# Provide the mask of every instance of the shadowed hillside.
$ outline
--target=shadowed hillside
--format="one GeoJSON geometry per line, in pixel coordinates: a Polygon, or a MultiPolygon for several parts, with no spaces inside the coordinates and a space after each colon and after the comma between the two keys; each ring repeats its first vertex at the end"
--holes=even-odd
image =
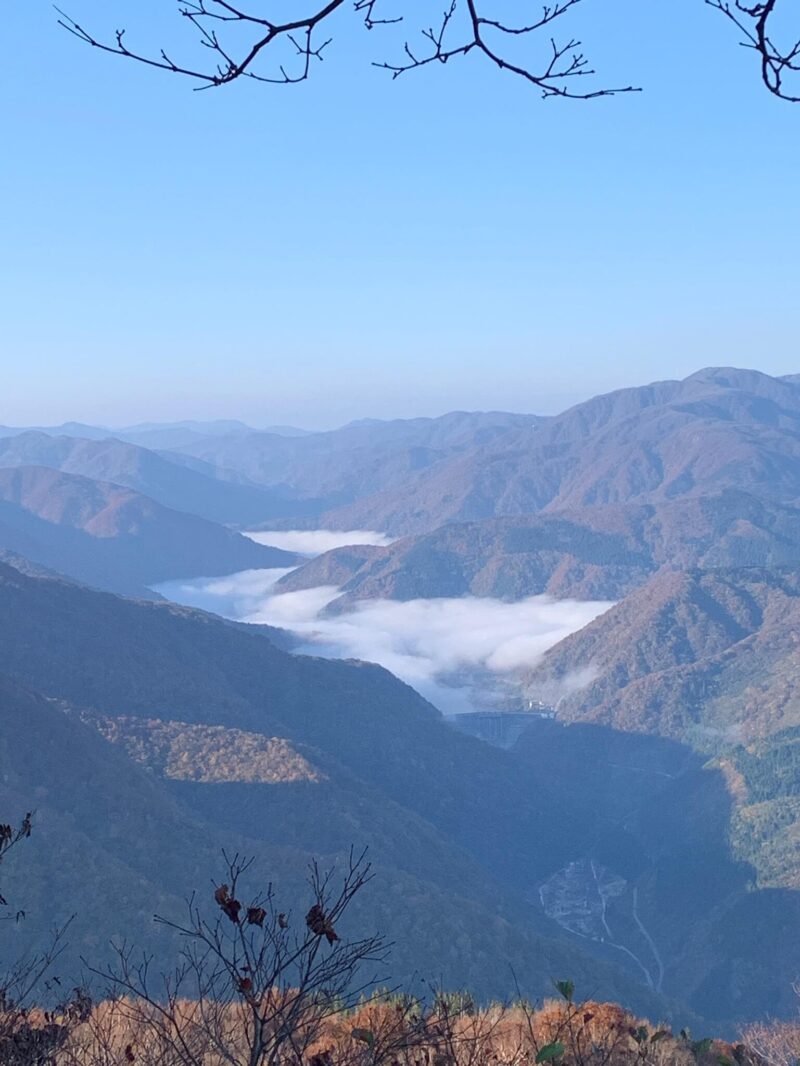
{"type": "Polygon", "coordinates": [[[49,579],[34,579],[4,567],[0,589],[1,671],[10,677],[3,694],[6,730],[4,802],[11,816],[34,797],[42,826],[41,839],[8,882],[9,893],[22,893],[28,879],[38,884],[23,934],[40,936],[51,922],[77,911],[76,944],[102,954],[108,935],[123,931],[128,907],[136,917],[129,933],[155,943],[145,920],[151,898],[166,908],[197,884],[197,872],[223,844],[258,854],[266,870],[299,885],[311,854],[333,859],[351,846],[370,845],[384,887],[366,914],[402,945],[398,972],[410,978],[436,944],[436,968],[490,996],[507,986],[509,960],[529,988],[543,992],[552,973],[566,968],[632,1002],[648,996],[633,977],[563,941],[556,926],[530,912],[522,900],[525,885],[564,859],[588,831],[592,818],[577,805],[545,794],[523,763],[452,731],[417,695],[379,668],[289,656],[259,632],[165,605],[135,603],[49,579]],[[112,886],[88,913],[80,906],[87,868],[93,882],[112,886]],[[523,844],[511,850],[498,825],[523,844]],[[171,853],[162,880],[158,874],[164,848],[171,853]],[[20,684],[41,694],[26,696],[20,684]]]}
{"type": "MultiPolygon", "coordinates": [[[[541,993],[554,972],[569,972],[632,1004],[701,987],[718,957],[711,943],[693,955],[691,982],[675,948],[693,927],[703,931],[716,907],[740,907],[745,885],[718,832],[730,813],[722,783],[719,820],[708,821],[713,798],[671,805],[671,824],[641,823],[664,848],[664,871],[694,864],[705,890],[675,910],[660,906],[675,891],[641,879],[652,858],[630,825],[619,825],[619,809],[600,800],[589,784],[598,748],[573,749],[570,769],[559,773],[545,750],[536,758],[493,748],[450,728],[423,699],[380,667],[289,655],[275,647],[262,631],[165,604],[139,603],[2,567],[0,590],[0,672],[8,676],[9,737],[6,801],[12,814],[37,796],[48,842],[38,854],[37,884],[48,885],[56,836],[86,860],[60,864],[58,905],[49,918],[79,910],[81,873],[88,863],[99,883],[122,883],[136,869],[133,884],[169,903],[178,893],[177,881],[156,879],[161,848],[173,848],[176,874],[198,834],[206,839],[197,864],[223,843],[258,853],[268,866],[276,862],[294,885],[311,853],[334,858],[351,845],[369,844],[387,885],[369,912],[393,938],[405,945],[399,972],[410,975],[432,952],[447,980],[468,980],[479,995],[496,995],[508,988],[508,961],[526,987],[541,993]],[[644,980],[639,966],[618,950],[585,941],[538,901],[539,885],[560,885],[564,870],[579,869],[595,854],[640,890],[640,918],[660,941],[666,978],[644,980]],[[717,844],[689,830],[698,804],[717,844]],[[158,806],[197,830],[160,827],[158,806]],[[37,712],[25,711],[17,685],[37,691],[37,712]],[[73,772],[96,758],[106,759],[103,775],[73,772]],[[147,814],[125,798],[129,789],[154,805],[147,814]],[[125,843],[130,831],[140,833],[142,854],[125,843]],[[141,826],[135,831],[117,818],[117,809],[141,826]],[[56,715],[62,738],[41,717],[56,715]],[[123,775],[114,769],[122,756],[130,768],[123,775]],[[23,741],[28,752],[23,761],[13,753],[23,741]],[[185,838],[180,849],[170,843],[179,831],[185,838]],[[76,831],[89,843],[71,842],[76,831]]],[[[704,1014],[722,1021],[749,1016],[750,998],[730,998],[722,984],[715,998],[704,993],[704,1014]]],[[[120,927],[101,901],[92,912],[98,939],[81,925],[79,942],[101,951],[107,932],[120,927]]],[[[756,974],[776,961],[772,943],[730,951],[756,974]]],[[[44,900],[39,897],[29,929],[42,931],[44,900]]],[[[111,893],[115,915],[124,914],[129,893],[111,893]]],[[[774,911],[770,929],[777,930],[788,901],[774,911]]],[[[571,899],[579,886],[571,873],[564,887],[571,899]]],[[[682,781],[675,796],[693,795],[682,781]]],[[[638,811],[650,794],[635,796],[638,811]]],[[[783,974],[792,957],[777,963],[783,974]]]]}

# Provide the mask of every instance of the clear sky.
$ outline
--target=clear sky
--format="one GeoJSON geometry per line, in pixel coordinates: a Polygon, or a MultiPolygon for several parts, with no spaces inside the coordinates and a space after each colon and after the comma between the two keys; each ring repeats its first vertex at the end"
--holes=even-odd
{"type": "MultiPolygon", "coordinates": [[[[1,424],[32,424],[74,419],[115,424],[150,418],[225,417],[326,427],[355,417],[433,414],[454,408],[552,411],[593,392],[691,372],[704,365],[734,364],[781,374],[799,370],[800,107],[774,100],[759,84],[755,62],[720,16],[696,0],[584,0],[566,27],[579,35],[606,82],[641,83],[642,94],[587,102],[541,101],[535,90],[475,60],[414,72],[394,82],[368,62],[396,54],[403,39],[395,30],[362,32],[348,12],[340,19],[325,61],[307,84],[288,88],[246,83],[198,94],[184,81],[91,51],[58,29],[52,7],[42,0],[7,0],[0,41],[0,234],[0,343],[2,350],[1,424]]],[[[172,0],[61,0],[68,12],[99,31],[126,24],[133,42],[174,41],[172,0]]],[[[442,0],[394,0],[394,7],[437,17],[442,0]]]]}

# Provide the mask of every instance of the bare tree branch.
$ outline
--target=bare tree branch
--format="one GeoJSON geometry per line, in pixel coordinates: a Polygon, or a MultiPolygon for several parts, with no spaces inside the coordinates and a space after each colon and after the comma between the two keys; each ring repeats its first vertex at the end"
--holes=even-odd
{"type": "MultiPolygon", "coordinates": [[[[197,81],[197,88],[219,87],[244,77],[264,82],[290,84],[307,80],[315,61],[320,61],[332,38],[318,39],[319,28],[345,7],[358,16],[367,30],[403,23],[405,16],[384,10],[384,0],[330,0],[305,17],[283,22],[246,11],[237,0],[177,0],[177,11],[196,32],[196,41],[211,54],[209,65],[178,62],[162,48],[150,54],[130,47],[124,29],[117,30],[111,38],[101,38],[57,7],[59,24],[86,45],[197,81]],[[261,65],[266,55],[274,57],[270,69],[261,65]],[[234,51],[232,31],[240,31],[235,39],[240,52],[234,51]],[[246,31],[247,43],[241,46],[241,30],[246,31]]],[[[580,42],[570,37],[560,44],[549,35],[549,27],[584,0],[558,0],[541,8],[529,5],[542,13],[521,25],[511,25],[484,12],[492,0],[449,0],[449,5],[438,20],[416,31],[417,45],[406,39],[399,60],[373,63],[394,76],[435,63],[445,64],[451,60],[473,53],[540,89],[544,97],[587,99],[637,91],[632,85],[614,88],[583,87],[583,80],[596,74],[580,50],[580,42]],[[502,40],[535,39],[547,30],[546,49],[540,59],[521,60],[506,52],[502,40]]],[[[423,3],[406,1],[404,6],[416,16],[423,3]]]]}
{"type": "Polygon", "coordinates": [[[338,878],[312,864],[308,879],[311,906],[304,918],[279,910],[271,884],[244,904],[239,897],[253,861],[227,857],[227,879],[214,890],[215,914],[210,918],[193,895],[187,902],[187,916],[183,923],[157,917],[156,921],[183,939],[184,945],[177,967],[154,981],[151,957],[136,958],[129,944],[116,946],[116,963],[105,971],[91,970],[109,981],[119,1009],[138,1028],[149,1030],[180,1066],[204,1066],[210,1057],[233,1066],[274,1066],[289,1059],[298,1066],[326,1019],[353,1004],[378,981],[374,972],[355,980],[363,966],[383,963],[389,946],[378,935],[349,940],[340,937],[335,927],[372,874],[364,856],[351,853],[346,867],[338,878]]]}
{"type": "MultiPolygon", "coordinates": [[[[9,851],[22,840],[30,837],[32,824],[33,812],[28,812],[22,820],[19,826],[15,827],[6,823],[0,824],[0,863],[9,851]]],[[[7,900],[0,893],[0,906],[7,906],[7,900]]]]}
{"type": "MultiPolygon", "coordinates": [[[[800,78],[797,79],[798,90],[790,90],[785,83],[785,79],[800,74],[800,40],[784,45],[777,44],[771,34],[771,28],[776,26],[779,0],[765,0],[750,5],[738,0],[705,0],[706,4],[724,14],[743,34],[742,46],[757,52],[760,59],[762,80],[769,91],[777,97],[792,103],[800,103],[800,78]]],[[[784,6],[780,12],[788,11],[788,6],[784,6]]]]}
{"type": "Polygon", "coordinates": [[[588,99],[637,91],[634,87],[578,89],[572,80],[597,74],[580,50],[580,41],[570,38],[562,45],[550,36],[548,56],[538,68],[514,62],[499,52],[497,45],[488,40],[487,33],[521,37],[542,31],[582,0],[562,0],[551,7],[544,7],[541,18],[525,26],[513,26],[482,16],[479,11],[479,0],[465,0],[468,19],[466,32],[461,28],[460,35],[453,31],[454,20],[458,12],[458,0],[452,0],[437,27],[425,29],[420,32],[427,43],[421,54],[405,42],[405,61],[397,63],[382,62],[378,65],[390,71],[395,78],[409,70],[436,62],[444,64],[456,56],[463,56],[473,51],[479,52],[500,69],[513,74],[538,87],[544,98],[555,96],[574,99],[588,99]]]}

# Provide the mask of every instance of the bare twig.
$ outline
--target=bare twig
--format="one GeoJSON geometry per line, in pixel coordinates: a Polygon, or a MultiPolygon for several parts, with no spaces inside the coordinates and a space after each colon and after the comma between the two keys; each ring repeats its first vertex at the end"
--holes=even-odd
{"type": "MultiPolygon", "coordinates": [[[[109,38],[101,38],[57,7],[59,24],[86,45],[197,81],[197,88],[219,87],[244,77],[264,82],[290,84],[307,80],[315,61],[320,61],[332,38],[316,39],[320,27],[347,5],[368,30],[402,23],[405,16],[383,9],[384,0],[328,0],[307,16],[287,22],[273,20],[260,10],[257,15],[238,5],[240,0],[177,0],[177,11],[195,31],[200,45],[210,53],[210,65],[178,62],[162,48],[148,54],[130,47],[125,29],[119,29],[109,38]],[[243,47],[240,32],[235,39],[242,53],[235,53],[233,41],[225,35],[233,29],[250,31],[243,47]],[[265,69],[262,62],[267,55],[275,57],[270,69],[265,69]]],[[[396,77],[408,71],[474,53],[490,61],[497,68],[517,76],[541,90],[543,97],[586,99],[636,91],[633,86],[614,88],[583,87],[583,80],[596,74],[580,50],[580,42],[570,37],[561,44],[547,34],[545,51],[540,60],[516,60],[506,53],[503,40],[533,39],[584,0],[559,0],[536,10],[542,13],[520,25],[511,25],[484,12],[489,0],[451,0],[439,19],[419,28],[419,47],[406,38],[399,60],[373,63],[396,77]]],[[[417,17],[424,4],[405,1],[405,7],[417,17]]]]}
{"type": "MultiPolygon", "coordinates": [[[[4,823],[0,824],[0,864],[9,851],[22,840],[31,836],[33,812],[28,812],[17,827],[4,823]]],[[[0,893],[0,906],[7,906],[7,900],[0,893]]]]}
{"type": "Polygon", "coordinates": [[[159,917],[155,920],[185,941],[178,964],[171,973],[153,980],[151,957],[136,958],[129,944],[116,947],[116,964],[103,971],[90,968],[109,982],[120,1008],[136,1026],[145,1027],[181,1066],[202,1066],[210,1055],[233,1066],[272,1066],[288,1058],[299,1064],[327,1018],[354,1003],[378,980],[376,974],[355,980],[363,966],[384,961],[389,946],[377,935],[347,941],[335,930],[356,895],[372,877],[365,855],[352,854],[339,879],[312,864],[308,878],[311,906],[304,918],[280,911],[271,885],[244,904],[241,890],[253,863],[236,855],[227,859],[227,879],[214,890],[215,914],[209,918],[194,896],[187,901],[187,917],[182,923],[159,917]]]}
{"type": "Polygon", "coordinates": [[[583,0],[561,0],[551,7],[545,6],[539,19],[523,26],[512,26],[498,20],[484,17],[479,10],[479,0],[465,0],[467,21],[456,28],[456,18],[459,11],[459,0],[452,0],[436,28],[423,29],[420,33],[427,43],[421,53],[405,42],[405,61],[395,63],[383,62],[378,65],[390,71],[395,78],[410,70],[433,63],[445,64],[452,59],[473,52],[481,54],[501,70],[514,74],[540,89],[544,97],[558,97],[576,99],[591,99],[639,90],[631,86],[612,88],[577,88],[573,79],[596,75],[580,49],[580,41],[571,38],[562,44],[549,37],[549,53],[538,68],[510,61],[486,35],[521,37],[534,34],[547,28],[583,0]]]}
{"type": "MultiPolygon", "coordinates": [[[[792,76],[800,74],[800,40],[784,45],[776,44],[770,29],[776,25],[779,0],[765,0],[750,5],[738,0],[705,0],[706,4],[719,11],[738,28],[743,35],[742,46],[755,51],[760,59],[762,80],[767,88],[773,95],[792,103],[800,103],[800,95],[786,86],[786,78],[791,84],[792,76]]],[[[789,9],[785,5],[781,11],[789,9]]],[[[800,77],[797,82],[800,87],[800,77]]]]}

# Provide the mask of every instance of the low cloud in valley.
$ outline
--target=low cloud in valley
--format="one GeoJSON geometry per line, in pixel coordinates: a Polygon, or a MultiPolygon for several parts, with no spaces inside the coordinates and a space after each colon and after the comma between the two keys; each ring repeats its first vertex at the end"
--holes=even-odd
{"type": "Polygon", "coordinates": [[[285,530],[283,531],[250,531],[243,534],[258,543],[305,555],[316,555],[340,547],[358,545],[386,546],[392,543],[392,539],[383,533],[366,530],[337,531],[333,530],[285,530]]]}
{"type": "Polygon", "coordinates": [[[287,570],[254,570],[224,578],[170,582],[157,589],[168,598],[246,622],[266,624],[290,630],[302,640],[301,651],[319,655],[361,659],[379,663],[410,684],[447,713],[475,709],[475,691],[516,672],[533,666],[550,647],[612,606],[605,601],[581,602],[536,596],[512,603],[477,597],[422,599],[405,602],[385,600],[364,601],[348,613],[327,617],[323,609],[339,594],[334,585],[276,594],[273,586],[287,570]]]}

